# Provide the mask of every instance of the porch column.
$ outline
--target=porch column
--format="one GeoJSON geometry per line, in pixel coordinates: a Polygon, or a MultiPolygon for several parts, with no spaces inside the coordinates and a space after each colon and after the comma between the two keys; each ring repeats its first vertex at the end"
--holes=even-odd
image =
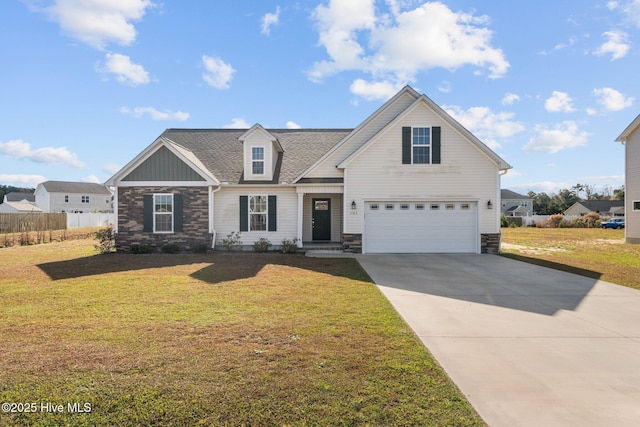
{"type": "Polygon", "coordinates": [[[301,249],[303,245],[302,241],[303,231],[303,207],[304,193],[298,191],[297,222],[297,246],[301,249]]]}

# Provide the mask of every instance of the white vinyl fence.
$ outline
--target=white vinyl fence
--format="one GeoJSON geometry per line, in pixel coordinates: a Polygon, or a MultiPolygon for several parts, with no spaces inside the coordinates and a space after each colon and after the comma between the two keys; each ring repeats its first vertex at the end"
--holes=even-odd
{"type": "Polygon", "coordinates": [[[67,229],[90,227],[94,227],[112,225],[115,223],[115,214],[111,213],[67,213],[67,229]]]}

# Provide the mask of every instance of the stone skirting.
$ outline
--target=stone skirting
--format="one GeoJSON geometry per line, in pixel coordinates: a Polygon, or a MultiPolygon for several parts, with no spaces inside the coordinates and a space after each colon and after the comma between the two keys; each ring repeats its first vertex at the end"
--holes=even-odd
{"type": "Polygon", "coordinates": [[[343,246],[343,251],[350,253],[362,253],[362,234],[342,234],[343,246]]]}
{"type": "Polygon", "coordinates": [[[490,234],[481,234],[481,254],[498,254],[500,249],[501,233],[492,233],[490,234]]]}
{"type": "Polygon", "coordinates": [[[170,243],[178,244],[182,250],[191,250],[195,244],[202,243],[211,245],[212,236],[209,232],[208,201],[208,187],[118,187],[118,231],[116,235],[116,247],[118,251],[128,251],[132,245],[147,245],[158,250],[164,245],[170,243]],[[183,231],[168,234],[162,233],[144,232],[144,201],[143,196],[156,193],[166,193],[181,194],[183,198],[183,231]]]}

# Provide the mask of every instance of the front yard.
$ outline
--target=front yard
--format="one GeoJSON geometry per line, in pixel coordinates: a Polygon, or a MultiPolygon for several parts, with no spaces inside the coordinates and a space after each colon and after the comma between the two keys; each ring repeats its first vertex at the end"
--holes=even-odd
{"type": "Polygon", "coordinates": [[[502,251],[507,256],[580,274],[634,288],[640,289],[640,245],[633,245],[624,242],[624,230],[567,228],[540,228],[523,227],[519,228],[502,228],[502,251]]]}
{"type": "Polygon", "coordinates": [[[0,413],[0,425],[265,425],[485,425],[355,261],[350,259],[329,260],[271,254],[94,255],[92,239],[0,249],[0,403],[15,403],[0,413]]]}

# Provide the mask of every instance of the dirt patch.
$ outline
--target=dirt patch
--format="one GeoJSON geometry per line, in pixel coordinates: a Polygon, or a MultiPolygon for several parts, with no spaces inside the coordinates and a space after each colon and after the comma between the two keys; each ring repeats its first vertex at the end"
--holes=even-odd
{"type": "Polygon", "coordinates": [[[532,247],[521,245],[506,243],[501,243],[501,248],[505,250],[510,250],[525,254],[533,254],[538,255],[553,252],[568,252],[566,249],[554,247],[543,248],[539,247],[532,247]]]}

